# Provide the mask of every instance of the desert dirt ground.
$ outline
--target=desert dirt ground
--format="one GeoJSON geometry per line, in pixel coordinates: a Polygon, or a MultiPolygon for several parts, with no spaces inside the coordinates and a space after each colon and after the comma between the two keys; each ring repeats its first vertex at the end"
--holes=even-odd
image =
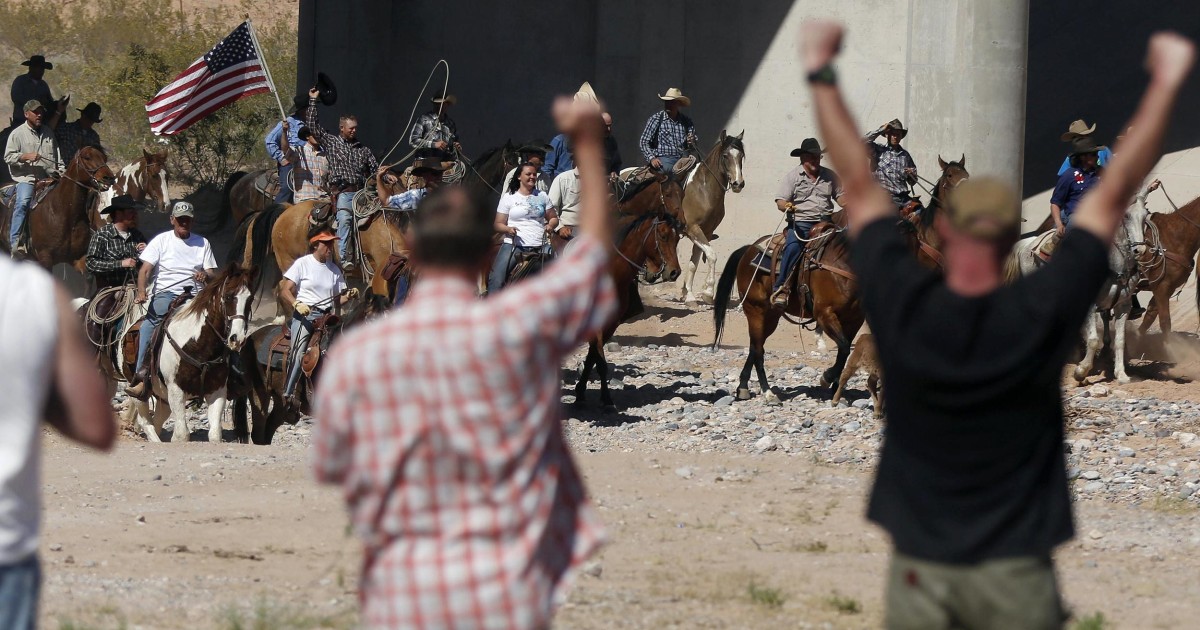
{"type": "MultiPolygon", "coordinates": [[[[308,471],[308,429],[303,422],[266,447],[224,443],[150,444],[127,431],[109,456],[86,452],[47,432],[44,457],[45,513],[41,555],[45,576],[42,599],[44,628],[354,628],[358,554],[337,489],[315,486],[308,471]]],[[[888,544],[886,534],[863,518],[872,472],[871,459],[834,462],[816,450],[727,448],[676,449],[655,442],[648,418],[611,422],[594,413],[567,422],[588,485],[612,542],[581,573],[555,624],[562,628],[856,628],[880,626],[888,544]]],[[[1176,628],[1190,626],[1200,611],[1200,554],[1196,502],[1165,498],[1131,503],[1100,494],[1078,494],[1076,508],[1078,537],[1058,550],[1057,559],[1066,602],[1080,617],[1102,613],[1112,628],[1176,628]]],[[[630,350],[652,343],[692,348],[671,358],[696,374],[740,369],[741,359],[713,367],[711,310],[679,304],[660,290],[651,291],[649,316],[620,329],[613,363],[631,360],[630,350]]],[[[1196,397],[1191,375],[1200,365],[1194,354],[1163,367],[1163,361],[1135,365],[1127,396],[1185,402],[1196,397]]],[[[769,369],[791,364],[826,365],[829,356],[814,356],[815,338],[784,327],[770,341],[769,369]]],[[[1174,305],[1181,337],[1193,341],[1196,321],[1190,291],[1174,305]]],[[[722,345],[728,349],[746,346],[744,319],[734,313],[722,345]]],[[[789,401],[771,412],[781,421],[801,421],[799,409],[789,401]]]]}

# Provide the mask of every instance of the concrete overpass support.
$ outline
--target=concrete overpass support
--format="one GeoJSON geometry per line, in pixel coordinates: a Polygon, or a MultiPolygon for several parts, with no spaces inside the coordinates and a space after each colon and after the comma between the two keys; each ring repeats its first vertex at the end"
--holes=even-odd
{"type": "MultiPolygon", "coordinates": [[[[966,153],[968,170],[975,176],[992,174],[1008,181],[1021,191],[1026,100],[1029,0],[911,0],[906,80],[907,90],[905,124],[912,129],[912,151],[922,176],[934,181],[938,175],[937,155],[951,161],[966,153]]],[[[873,127],[887,121],[865,120],[862,124],[873,127]]]]}

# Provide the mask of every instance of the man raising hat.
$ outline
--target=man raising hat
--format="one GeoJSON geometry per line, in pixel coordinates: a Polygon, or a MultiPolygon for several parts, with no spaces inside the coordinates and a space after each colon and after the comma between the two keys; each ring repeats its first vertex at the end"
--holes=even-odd
{"type": "Polygon", "coordinates": [[[421,115],[415,123],[410,134],[410,145],[415,148],[434,148],[448,152],[454,149],[461,151],[461,146],[457,135],[455,122],[449,117],[448,112],[451,106],[457,104],[457,97],[452,94],[446,94],[441,97],[435,97],[430,99],[433,106],[431,110],[421,115]]]}
{"type": "Polygon", "coordinates": [[[100,137],[94,128],[95,124],[102,122],[100,105],[94,102],[89,102],[85,107],[79,110],[80,116],[76,121],[58,124],[55,128],[55,133],[59,146],[61,158],[64,164],[69,163],[79,149],[85,146],[102,146],[100,137]]]}
{"type": "Polygon", "coordinates": [[[789,172],[782,181],[776,196],[776,204],[779,211],[787,213],[786,241],[781,257],[781,268],[773,286],[772,305],[779,308],[786,308],[789,300],[792,281],[791,275],[801,257],[804,247],[803,239],[807,239],[810,231],[817,222],[830,220],[835,199],[839,205],[843,205],[843,190],[835,173],[821,164],[823,149],[815,138],[807,138],[789,155],[800,158],[800,164],[789,172]]]}
{"type": "Polygon", "coordinates": [[[639,148],[649,165],[660,172],[670,172],[678,160],[684,156],[688,148],[695,145],[698,141],[694,124],[690,118],[680,112],[680,108],[690,106],[690,98],[686,97],[678,88],[670,87],[665,94],[657,95],[663,105],[663,110],[655,113],[649,117],[639,140],[639,148]]]}
{"type": "Polygon", "coordinates": [[[909,186],[917,179],[917,169],[911,154],[901,146],[901,142],[908,132],[899,119],[893,119],[865,136],[868,147],[872,152],[876,180],[892,195],[893,201],[902,207],[912,199],[909,186]],[[879,145],[874,140],[883,134],[886,138],[885,145],[879,145]]]}
{"type": "Polygon", "coordinates": [[[88,245],[85,266],[94,279],[97,292],[108,287],[123,285],[135,277],[140,255],[146,247],[147,239],[137,228],[138,212],[142,205],[127,194],[113,197],[111,204],[99,211],[101,215],[107,215],[110,223],[92,235],[88,245]]]}
{"type": "MultiPolygon", "coordinates": [[[[1093,124],[1089,127],[1083,119],[1077,119],[1070,124],[1067,132],[1066,132],[1059,137],[1064,142],[1071,143],[1080,138],[1091,136],[1096,131],[1096,125],[1093,124]]],[[[1107,147],[1103,147],[1098,153],[1098,166],[1104,167],[1112,157],[1112,153],[1107,147]]],[[[1071,163],[1072,156],[1068,154],[1057,173],[1060,177],[1072,168],[1071,163]]]]}
{"type": "Polygon", "coordinates": [[[267,152],[276,161],[279,178],[279,191],[273,201],[280,204],[292,202],[294,194],[292,174],[295,168],[295,160],[288,155],[287,147],[297,151],[303,150],[304,141],[299,138],[299,131],[304,126],[305,116],[309,103],[309,98],[305,95],[295,95],[292,113],[285,119],[276,124],[266,136],[264,141],[267,152]]]}
{"type": "Polygon", "coordinates": [[[11,251],[16,255],[21,244],[21,236],[25,228],[26,217],[32,203],[35,185],[38,180],[59,176],[65,170],[53,133],[43,122],[46,113],[44,104],[35,99],[30,99],[23,106],[25,122],[12,131],[7,140],[3,157],[16,184],[14,191],[15,198],[9,236],[11,251]]]}

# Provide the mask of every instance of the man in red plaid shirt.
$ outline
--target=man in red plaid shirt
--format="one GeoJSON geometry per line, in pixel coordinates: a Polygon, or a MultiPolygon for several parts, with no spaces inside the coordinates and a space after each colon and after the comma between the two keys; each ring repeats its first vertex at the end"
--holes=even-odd
{"type": "Polygon", "coordinates": [[[522,282],[486,301],[476,297],[476,277],[488,267],[494,209],[477,205],[458,187],[441,188],[424,199],[414,216],[414,256],[422,267],[421,278],[403,308],[347,334],[332,350],[317,395],[314,466],[318,481],[340,484],[365,553],[360,588],[363,628],[546,628],[556,604],[562,600],[571,572],[600,546],[604,536],[563,437],[560,408],[561,359],[597,332],[615,312],[616,294],[606,268],[612,241],[598,104],[559,100],[554,109],[561,129],[572,137],[583,193],[579,214],[582,235],[550,272],[522,282]]]}

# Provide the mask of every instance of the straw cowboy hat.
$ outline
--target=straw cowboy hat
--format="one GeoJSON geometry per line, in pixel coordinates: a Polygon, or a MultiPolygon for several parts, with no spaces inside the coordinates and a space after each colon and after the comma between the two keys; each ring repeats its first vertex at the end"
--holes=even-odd
{"type": "Polygon", "coordinates": [[[1068,131],[1060,136],[1060,139],[1065,142],[1070,142],[1080,137],[1092,134],[1096,128],[1095,124],[1088,127],[1084,120],[1078,119],[1070,123],[1068,131]]]}
{"type": "Polygon", "coordinates": [[[595,102],[599,102],[599,98],[590,83],[585,80],[574,95],[573,100],[587,100],[589,99],[595,102]]]}
{"type": "Polygon", "coordinates": [[[657,97],[664,101],[678,101],[680,105],[685,107],[690,106],[690,98],[685,96],[678,88],[672,87],[667,90],[665,94],[659,94],[657,97]]]}
{"type": "Polygon", "coordinates": [[[433,97],[430,99],[432,103],[436,104],[440,104],[444,103],[453,105],[457,103],[457,97],[452,94],[447,94],[443,97],[433,97]]]}
{"type": "Polygon", "coordinates": [[[824,151],[823,147],[820,146],[816,138],[805,138],[802,142],[800,147],[792,150],[790,154],[791,157],[799,157],[804,154],[821,155],[824,151]]]}
{"type": "Polygon", "coordinates": [[[1085,135],[1077,138],[1072,141],[1072,147],[1069,155],[1072,157],[1084,154],[1093,153],[1097,153],[1107,147],[1097,144],[1093,138],[1085,135]]]}
{"type": "Polygon", "coordinates": [[[29,60],[27,60],[21,63],[21,65],[31,67],[42,67],[48,70],[53,68],[53,64],[47,61],[43,55],[32,55],[29,60]]]}

